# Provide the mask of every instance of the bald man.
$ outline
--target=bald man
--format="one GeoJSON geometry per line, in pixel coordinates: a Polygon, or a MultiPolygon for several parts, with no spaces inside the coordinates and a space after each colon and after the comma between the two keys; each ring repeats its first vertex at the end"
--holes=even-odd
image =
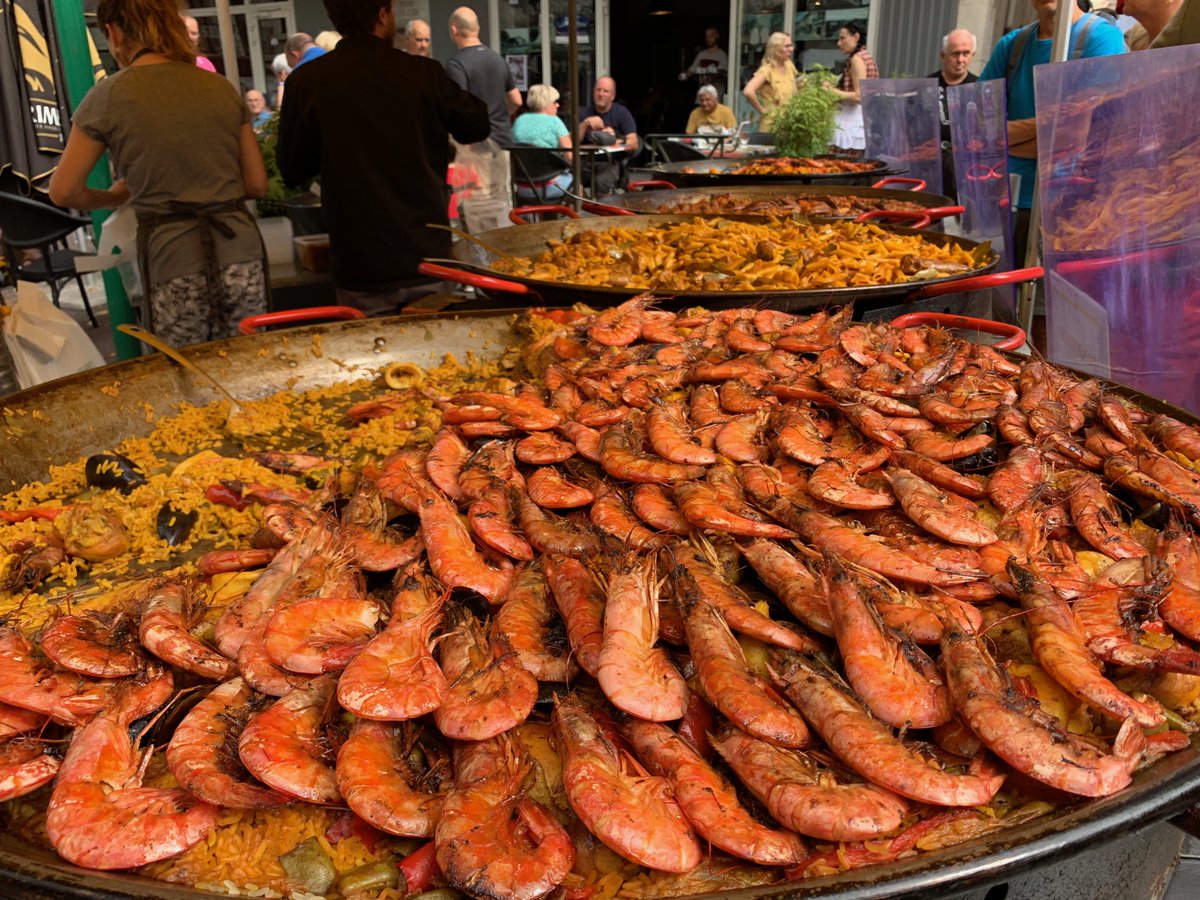
{"type": "Polygon", "coordinates": [[[410,20],[405,24],[404,29],[402,49],[406,52],[416,56],[431,57],[431,29],[428,23],[418,17],[410,20]]]}
{"type": "Polygon", "coordinates": [[[967,29],[954,29],[944,36],[940,53],[941,67],[939,71],[926,77],[937,78],[939,86],[939,100],[941,124],[941,141],[943,184],[943,194],[953,199],[957,198],[947,98],[947,87],[971,83],[979,80],[968,68],[976,50],[976,37],[967,29]]]}
{"type": "Polygon", "coordinates": [[[480,25],[475,11],[468,7],[460,7],[452,13],[449,23],[450,36],[458,51],[446,64],[446,72],[455,83],[484,102],[488,108],[491,125],[491,139],[504,148],[512,146],[511,129],[511,116],[521,105],[521,96],[515,85],[510,68],[501,56],[481,43],[479,37],[480,25]]]}
{"type": "MultiPolygon", "coordinates": [[[[619,160],[612,157],[596,161],[595,179],[592,188],[597,195],[610,193],[617,187],[623,188],[626,180],[625,165],[631,157],[637,153],[640,146],[635,119],[625,106],[616,101],[616,81],[608,76],[603,76],[596,81],[593,90],[593,103],[580,111],[580,118],[577,128],[577,141],[583,144],[615,145],[629,151],[619,160]]],[[[590,179],[590,169],[585,174],[585,179],[590,179]]]]}

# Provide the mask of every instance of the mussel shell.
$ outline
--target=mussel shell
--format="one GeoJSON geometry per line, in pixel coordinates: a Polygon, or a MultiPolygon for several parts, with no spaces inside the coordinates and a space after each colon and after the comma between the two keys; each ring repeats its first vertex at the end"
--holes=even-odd
{"type": "Polygon", "coordinates": [[[158,535],[170,546],[175,546],[187,539],[198,518],[198,513],[194,511],[185,513],[177,509],[169,501],[164,503],[157,514],[156,527],[158,535]]]}
{"type": "Polygon", "coordinates": [[[100,453],[88,457],[85,464],[85,474],[86,482],[89,486],[107,489],[115,489],[123,493],[128,493],[134,488],[146,483],[146,477],[132,460],[120,454],[112,453],[100,453]]]}

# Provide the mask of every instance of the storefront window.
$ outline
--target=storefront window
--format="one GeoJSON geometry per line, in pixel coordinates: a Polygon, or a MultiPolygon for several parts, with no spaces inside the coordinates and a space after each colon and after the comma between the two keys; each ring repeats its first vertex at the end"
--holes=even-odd
{"type": "Polygon", "coordinates": [[[854,21],[869,30],[868,19],[870,0],[797,0],[793,34],[797,52],[796,66],[803,71],[812,71],[817,65],[839,70],[844,66],[846,57],[836,46],[839,31],[846,22],[854,21]]]}
{"type": "Polygon", "coordinates": [[[736,92],[733,107],[739,120],[748,119],[752,112],[749,102],[741,95],[741,90],[750,80],[761,64],[766,43],[772,33],[784,30],[784,0],[742,0],[738,53],[738,74],[735,84],[736,92]]]}
{"type": "Polygon", "coordinates": [[[540,27],[541,3],[537,0],[528,0],[520,5],[500,5],[499,10],[501,25],[499,51],[510,67],[517,87],[524,94],[532,84],[542,83],[542,37],[540,27]]]}
{"type": "MultiPolygon", "coordinates": [[[[552,35],[551,70],[551,84],[559,90],[561,95],[560,116],[566,118],[569,112],[572,87],[569,78],[569,21],[567,13],[568,0],[549,0],[552,35]]],[[[597,77],[596,58],[595,0],[579,0],[576,4],[577,17],[578,65],[578,82],[576,87],[580,110],[590,102],[592,85],[597,77]]]]}

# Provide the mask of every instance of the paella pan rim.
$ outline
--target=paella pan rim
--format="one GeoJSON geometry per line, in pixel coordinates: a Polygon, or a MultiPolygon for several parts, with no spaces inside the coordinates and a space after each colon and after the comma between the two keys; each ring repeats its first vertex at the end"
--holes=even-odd
{"type": "MultiPolygon", "coordinates": [[[[1195,741],[1192,748],[1170,755],[1136,776],[1128,789],[1104,799],[1074,801],[1064,809],[1007,830],[998,831],[965,844],[835,876],[739,890],[737,898],[834,897],[844,900],[881,900],[885,897],[937,896],[1004,879],[1162,820],[1191,804],[1200,793],[1200,752],[1195,741]]],[[[242,380],[229,383],[236,393],[254,386],[273,393],[298,376],[314,385],[356,377],[370,367],[377,371],[400,354],[413,361],[438,357],[449,348],[490,353],[517,339],[510,322],[513,309],[490,312],[372,319],[304,327],[225,340],[191,348],[189,352],[200,364],[229,371],[242,380]],[[322,354],[306,353],[319,340],[322,354]],[[379,353],[381,339],[389,353],[379,353]]],[[[78,431],[77,423],[55,414],[34,420],[29,414],[35,410],[52,413],[61,399],[84,393],[94,418],[113,418],[126,435],[147,424],[142,416],[129,417],[128,412],[150,402],[164,416],[178,400],[205,403],[217,398],[209,388],[192,383],[170,362],[157,355],[79,374],[4,398],[4,405],[25,429],[36,432],[45,462],[58,464],[80,456],[57,438],[78,431]],[[98,389],[119,380],[124,384],[120,396],[101,394],[98,389]]],[[[125,898],[134,897],[195,898],[213,895],[129,874],[95,872],[70,866],[50,851],[27,845],[10,832],[0,836],[0,883],[5,897],[125,898]]],[[[1171,405],[1126,388],[1116,392],[1195,425],[1197,418],[1171,405]]],[[[87,439],[95,442],[94,451],[112,447],[100,429],[87,439]]],[[[0,476],[13,474],[12,463],[0,458],[0,476]]]]}
{"type": "Polygon", "coordinates": [[[931,192],[837,184],[819,185],[759,183],[711,185],[635,191],[601,197],[597,202],[619,208],[648,213],[659,213],[658,205],[662,202],[696,200],[716,194],[749,195],[763,194],[763,199],[792,196],[802,198],[829,196],[852,196],[870,199],[890,199],[918,203],[928,210],[956,205],[948,196],[931,192]]]}

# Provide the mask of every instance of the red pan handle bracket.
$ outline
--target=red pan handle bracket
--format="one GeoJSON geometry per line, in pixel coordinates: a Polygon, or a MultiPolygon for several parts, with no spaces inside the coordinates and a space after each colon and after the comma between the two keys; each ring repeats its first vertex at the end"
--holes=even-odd
{"type": "Polygon", "coordinates": [[[582,201],[581,208],[586,212],[604,216],[632,216],[638,214],[633,210],[594,201],[582,201]]]}
{"type": "Polygon", "coordinates": [[[509,281],[492,276],[426,262],[422,262],[418,267],[418,272],[424,275],[475,287],[480,289],[525,295],[531,293],[527,286],[518,282],[509,281]]]}
{"type": "Polygon", "coordinates": [[[931,208],[924,210],[924,213],[929,216],[932,221],[937,221],[949,217],[962,215],[965,211],[965,207],[960,205],[955,206],[950,206],[931,208]]]}
{"type": "Polygon", "coordinates": [[[874,188],[882,188],[891,185],[905,185],[910,186],[912,190],[918,192],[926,190],[927,186],[927,182],[921,179],[897,176],[888,176],[876,182],[871,186],[874,188]]]}
{"type": "Polygon", "coordinates": [[[932,225],[932,218],[925,212],[898,210],[873,210],[863,213],[854,219],[855,222],[862,223],[881,219],[885,224],[893,223],[904,224],[915,229],[923,229],[932,225]]]}
{"type": "Polygon", "coordinates": [[[905,299],[910,302],[921,299],[978,290],[983,290],[1004,285],[1036,280],[1044,276],[1044,269],[1039,266],[1022,269],[965,278],[935,284],[915,291],[905,299]]]}
{"type": "Polygon", "coordinates": [[[929,312],[914,312],[901,315],[891,321],[892,326],[898,328],[920,325],[933,325],[941,327],[976,331],[1001,336],[1005,339],[994,344],[995,348],[1005,350],[1017,350],[1026,342],[1026,332],[1018,326],[991,320],[952,314],[929,312]]]}
{"type": "Polygon", "coordinates": [[[366,314],[357,308],[339,305],[330,305],[272,312],[245,317],[239,322],[238,329],[240,334],[253,334],[257,329],[280,325],[294,324],[316,320],[340,319],[347,320],[366,318],[366,314]]]}
{"type": "Polygon", "coordinates": [[[530,224],[523,216],[528,215],[553,214],[570,218],[580,218],[577,212],[569,207],[557,204],[544,204],[518,207],[509,212],[510,221],[518,225],[530,224]]]}
{"type": "Polygon", "coordinates": [[[627,189],[631,191],[659,189],[676,189],[675,183],[660,179],[652,179],[641,181],[632,181],[628,183],[627,189]]]}

